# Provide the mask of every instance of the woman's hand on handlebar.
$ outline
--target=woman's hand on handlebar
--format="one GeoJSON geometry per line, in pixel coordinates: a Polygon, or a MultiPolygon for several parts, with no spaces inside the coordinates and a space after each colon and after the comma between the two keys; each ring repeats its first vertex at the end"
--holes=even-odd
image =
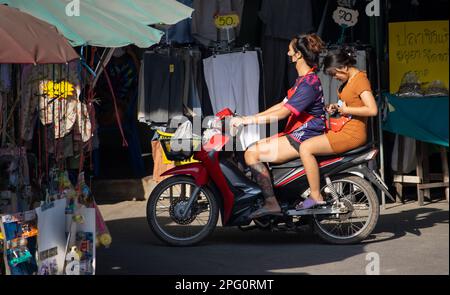
{"type": "Polygon", "coordinates": [[[244,117],[233,117],[230,121],[230,127],[233,128],[237,128],[242,125],[244,125],[244,117]]]}
{"type": "Polygon", "coordinates": [[[252,117],[233,117],[230,121],[230,133],[234,136],[236,136],[238,132],[238,130],[246,125],[250,124],[254,121],[252,121],[252,117]]]}
{"type": "Polygon", "coordinates": [[[231,127],[238,127],[242,125],[243,126],[245,126],[253,123],[254,121],[252,116],[248,116],[250,117],[235,117],[231,119],[230,123],[231,127]]]}

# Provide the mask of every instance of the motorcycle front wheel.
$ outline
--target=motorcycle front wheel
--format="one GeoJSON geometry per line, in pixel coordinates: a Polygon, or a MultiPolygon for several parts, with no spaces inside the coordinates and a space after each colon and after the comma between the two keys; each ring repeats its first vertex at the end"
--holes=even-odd
{"type": "Polygon", "coordinates": [[[357,176],[348,175],[332,178],[332,184],[339,197],[339,201],[334,203],[330,189],[327,185],[323,186],[321,192],[327,202],[344,209],[346,213],[342,214],[324,215],[313,215],[313,225],[315,232],[319,235],[321,239],[329,243],[336,244],[351,244],[358,243],[367,238],[373,231],[377,223],[379,216],[379,203],[377,195],[370,182],[357,176]]]}
{"type": "Polygon", "coordinates": [[[162,241],[173,246],[191,246],[199,243],[208,237],[214,230],[218,221],[219,209],[219,205],[216,198],[212,192],[208,187],[201,187],[194,202],[190,208],[187,207],[188,201],[197,187],[193,178],[188,176],[172,176],[159,183],[153,190],[147,203],[147,221],[153,233],[162,241]],[[187,214],[183,214],[188,209],[187,214]]]}

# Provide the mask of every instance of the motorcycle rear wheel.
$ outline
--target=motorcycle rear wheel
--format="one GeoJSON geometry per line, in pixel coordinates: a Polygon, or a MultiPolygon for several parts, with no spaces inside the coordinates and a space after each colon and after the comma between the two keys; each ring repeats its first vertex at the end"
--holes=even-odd
{"type": "MultiPolygon", "coordinates": [[[[372,232],[376,226],[379,216],[379,201],[377,195],[370,182],[358,176],[353,176],[346,175],[336,177],[332,180],[332,184],[337,191],[339,196],[339,200],[344,207],[352,209],[350,213],[333,216],[313,215],[313,228],[320,238],[326,242],[333,244],[353,244],[358,243],[367,238],[372,232]]],[[[325,185],[322,189],[322,194],[329,202],[332,198],[329,188],[325,185]]]]}

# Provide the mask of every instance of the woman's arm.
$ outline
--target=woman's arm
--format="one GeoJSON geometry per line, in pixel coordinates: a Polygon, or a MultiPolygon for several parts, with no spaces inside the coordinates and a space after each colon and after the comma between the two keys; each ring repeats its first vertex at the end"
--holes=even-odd
{"type": "Polygon", "coordinates": [[[374,97],[371,91],[364,91],[360,96],[364,104],[364,106],[360,107],[348,107],[344,102],[343,106],[338,109],[341,114],[345,114],[364,117],[372,117],[377,115],[378,113],[378,108],[374,97]]]}
{"type": "Polygon", "coordinates": [[[284,102],[283,101],[281,102],[277,104],[276,104],[265,111],[262,112],[255,115],[253,116],[262,116],[266,115],[271,112],[276,110],[283,106],[284,102]]]}
{"type": "Polygon", "coordinates": [[[243,123],[244,125],[253,124],[266,124],[272,122],[276,122],[284,119],[288,117],[291,113],[291,111],[287,108],[283,106],[284,104],[282,101],[281,103],[276,105],[277,107],[270,110],[270,109],[262,113],[252,116],[244,117],[243,119],[243,123]]]}
{"type": "Polygon", "coordinates": [[[256,117],[262,117],[267,116],[273,112],[279,110],[284,105],[284,101],[281,102],[277,104],[276,104],[265,111],[256,114],[251,116],[247,116],[241,117],[243,123],[245,123],[245,125],[252,124],[254,123],[252,122],[256,122],[256,117]]]}

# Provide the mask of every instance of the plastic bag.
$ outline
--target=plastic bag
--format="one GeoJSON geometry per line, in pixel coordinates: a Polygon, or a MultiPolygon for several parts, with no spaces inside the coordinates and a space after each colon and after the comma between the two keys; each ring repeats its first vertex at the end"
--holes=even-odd
{"type": "Polygon", "coordinates": [[[186,121],[178,127],[173,137],[172,138],[173,140],[184,139],[192,139],[193,137],[192,128],[192,124],[190,121],[186,121]]]}
{"type": "Polygon", "coordinates": [[[419,97],[423,96],[423,91],[421,87],[421,84],[418,77],[415,73],[410,71],[406,73],[402,79],[399,89],[398,93],[398,96],[403,97],[419,97]]]}
{"type": "Polygon", "coordinates": [[[430,83],[429,84],[426,88],[424,92],[424,95],[429,96],[447,96],[449,95],[449,91],[444,82],[439,80],[435,80],[430,83]]]}
{"type": "Polygon", "coordinates": [[[213,136],[222,134],[223,133],[219,130],[215,129],[208,129],[203,133],[202,144],[205,145],[210,141],[213,136]]]}

